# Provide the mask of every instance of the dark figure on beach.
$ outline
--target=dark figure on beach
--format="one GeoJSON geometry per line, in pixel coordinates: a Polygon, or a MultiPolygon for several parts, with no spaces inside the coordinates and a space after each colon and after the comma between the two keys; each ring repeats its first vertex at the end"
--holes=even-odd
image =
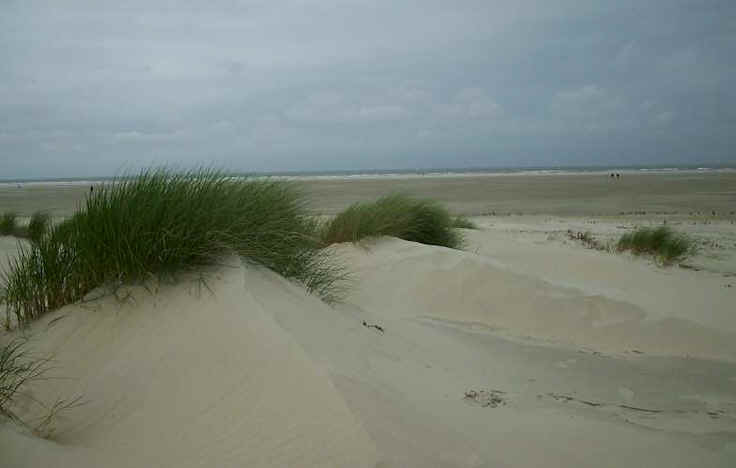
{"type": "Polygon", "coordinates": [[[94,193],[93,192],[94,187],[92,185],[90,188],[90,193],[94,193]]]}
{"type": "Polygon", "coordinates": [[[615,176],[614,172],[613,174],[612,172],[610,175],[611,178],[614,178],[615,176]]]}
{"type": "Polygon", "coordinates": [[[621,177],[620,173],[617,173],[616,176],[617,180],[618,179],[621,177]]]}

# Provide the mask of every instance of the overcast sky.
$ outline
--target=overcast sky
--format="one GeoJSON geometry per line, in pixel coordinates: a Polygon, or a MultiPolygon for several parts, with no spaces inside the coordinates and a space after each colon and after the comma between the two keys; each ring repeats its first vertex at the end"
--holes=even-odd
{"type": "Polygon", "coordinates": [[[204,1],[0,0],[0,178],[110,175],[144,165],[172,163],[182,166],[204,163],[241,171],[331,170],[549,165],[736,163],[736,1],[630,0],[390,0],[212,0],[204,1]]]}

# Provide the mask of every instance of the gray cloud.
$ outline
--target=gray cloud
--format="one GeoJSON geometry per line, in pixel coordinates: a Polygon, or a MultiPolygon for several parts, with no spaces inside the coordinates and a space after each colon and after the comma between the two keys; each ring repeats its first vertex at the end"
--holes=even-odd
{"type": "Polygon", "coordinates": [[[49,176],[102,175],[141,165],[167,163],[188,164],[213,162],[235,170],[304,170],[513,165],[736,162],[732,149],[736,140],[736,65],[731,52],[736,49],[736,3],[728,1],[529,1],[349,0],[123,2],[14,0],[2,2],[0,20],[0,178],[49,176]]]}

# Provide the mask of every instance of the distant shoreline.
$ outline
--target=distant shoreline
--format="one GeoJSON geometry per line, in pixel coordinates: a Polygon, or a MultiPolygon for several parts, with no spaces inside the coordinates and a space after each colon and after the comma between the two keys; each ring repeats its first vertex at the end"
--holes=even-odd
{"type": "MultiPolygon", "coordinates": [[[[604,175],[612,172],[624,174],[691,173],[724,172],[736,172],[736,166],[704,166],[692,165],[690,166],[674,166],[670,167],[646,166],[538,167],[498,168],[451,168],[429,169],[368,170],[360,171],[294,171],[254,172],[250,173],[236,172],[232,173],[232,177],[248,177],[305,180],[321,180],[380,179],[393,178],[397,179],[422,178],[499,176],[588,175],[604,175]]],[[[116,176],[69,178],[32,178],[0,179],[0,186],[17,184],[26,185],[84,185],[116,180],[116,176]]]]}

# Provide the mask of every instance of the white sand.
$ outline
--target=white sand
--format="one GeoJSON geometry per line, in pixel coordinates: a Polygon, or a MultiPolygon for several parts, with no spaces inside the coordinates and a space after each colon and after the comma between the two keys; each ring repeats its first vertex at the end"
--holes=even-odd
{"type": "MultiPolygon", "coordinates": [[[[592,176],[499,178],[423,179],[407,182],[409,192],[435,196],[459,211],[475,213],[499,210],[499,215],[473,218],[482,228],[468,232],[465,252],[389,239],[336,247],[354,274],[351,291],[343,304],[331,308],[268,270],[234,264],[205,273],[207,287],[195,279],[160,287],[153,295],[140,287],[50,313],[28,328],[34,353],[55,356],[53,379],[37,383],[29,396],[45,402],[82,395],[85,404],[61,414],[48,441],[12,424],[0,422],[0,467],[188,467],[193,466],[544,467],[733,467],[736,456],[736,226],[732,211],[736,175],[680,175],[627,177],[618,185],[603,185],[592,176]],[[567,230],[590,232],[605,245],[636,225],[665,223],[694,236],[702,249],[682,267],[663,268],[646,259],[588,249],[567,237],[567,230]],[[556,214],[500,216],[501,211],[556,214]],[[646,209],[650,214],[618,214],[646,209]]],[[[387,193],[392,181],[330,182],[315,182],[310,191],[319,211],[331,212],[350,201],[387,193]]],[[[55,199],[55,214],[66,216],[83,193],[38,189],[25,195],[0,191],[0,199],[28,214],[55,199]]],[[[25,397],[15,410],[34,424],[42,411],[25,397]]],[[[0,267],[17,248],[15,239],[0,236],[0,267]]],[[[0,333],[0,345],[19,333],[0,333]]]]}
{"type": "MultiPolygon", "coordinates": [[[[578,252],[562,251],[547,246],[516,253],[516,271],[495,258],[394,240],[382,242],[363,251],[356,250],[349,263],[362,272],[357,280],[356,300],[365,307],[378,311],[383,319],[423,316],[451,321],[472,322],[495,328],[511,336],[533,337],[601,351],[621,353],[634,350],[655,354],[736,360],[736,315],[730,306],[736,298],[735,290],[723,287],[720,281],[679,269],[667,271],[636,263],[624,257],[587,250],[578,252]]],[[[504,245],[484,232],[469,232],[471,250],[504,250],[504,245]]]]}
{"type": "MultiPolygon", "coordinates": [[[[332,309],[271,272],[256,268],[229,267],[207,275],[212,294],[197,281],[162,287],[154,296],[139,288],[119,293],[122,303],[112,297],[51,313],[32,326],[35,350],[56,355],[56,374],[67,378],[39,384],[34,397],[45,400],[82,395],[87,403],[62,415],[51,442],[35,438],[7,425],[0,426],[0,449],[7,466],[373,466],[388,467],[575,466],[732,466],[736,451],[736,320],[723,309],[732,289],[714,287],[704,272],[663,270],[648,263],[567,246],[565,266],[529,274],[548,261],[538,256],[510,265],[513,243],[504,246],[491,229],[468,233],[478,255],[392,239],[338,247],[355,272],[354,287],[345,304],[332,309]],[[647,292],[675,280],[673,308],[646,302],[647,292]],[[713,286],[709,315],[690,310],[687,298],[708,285],[713,286]],[[485,406],[464,395],[469,391],[498,392],[499,406],[485,406]],[[484,251],[505,250],[509,256],[499,260],[484,251]],[[600,286],[603,275],[613,279],[607,289],[600,286]],[[588,274],[569,265],[588,265],[588,274]],[[385,333],[361,324],[380,325],[385,333]]],[[[563,254],[547,244],[551,257],[563,254]]]]}
{"type": "MultiPolygon", "coordinates": [[[[212,293],[197,283],[165,288],[154,296],[137,289],[123,305],[111,298],[83,306],[73,306],[49,315],[33,326],[37,353],[53,353],[58,368],[53,372],[65,379],[36,386],[35,398],[45,401],[81,395],[87,404],[69,411],[57,424],[55,443],[41,443],[4,426],[0,441],[4,466],[128,466],[219,466],[375,466],[377,457],[375,445],[347,406],[323,367],[314,362],[253,298],[244,281],[241,267],[225,268],[207,281],[212,293]]],[[[36,413],[18,415],[32,421],[36,413]]]]}

